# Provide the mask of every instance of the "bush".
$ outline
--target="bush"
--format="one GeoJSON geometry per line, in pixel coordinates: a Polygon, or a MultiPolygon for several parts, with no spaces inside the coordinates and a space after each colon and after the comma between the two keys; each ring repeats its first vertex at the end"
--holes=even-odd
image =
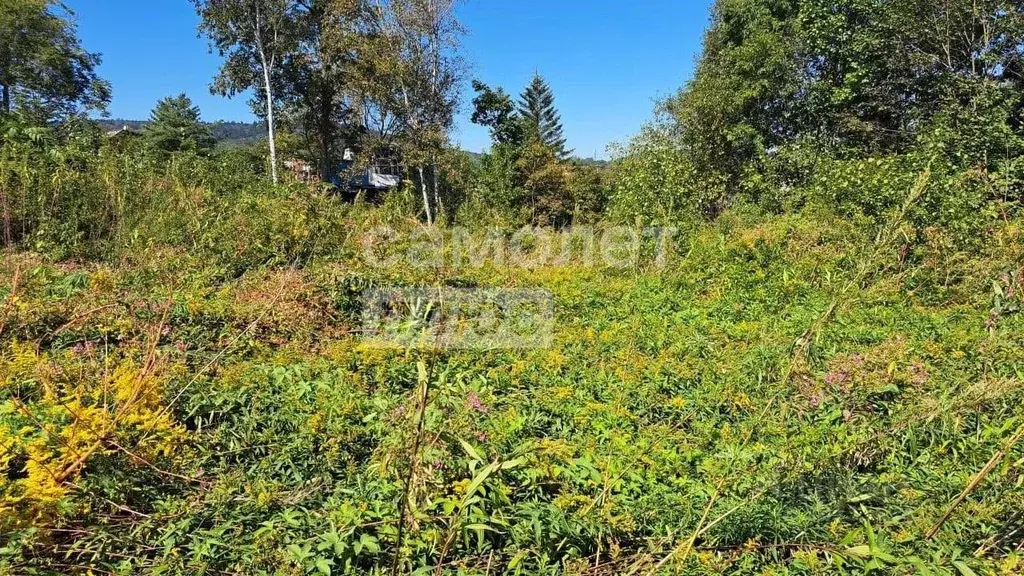
{"type": "Polygon", "coordinates": [[[988,227],[995,215],[998,177],[981,170],[959,170],[937,158],[927,158],[923,155],[902,155],[851,160],[829,160],[820,165],[809,186],[808,195],[815,201],[827,203],[846,215],[865,214],[880,223],[894,219],[908,201],[907,219],[918,231],[935,225],[947,229],[959,246],[968,246],[984,241],[979,233],[988,227]]]}
{"type": "Polygon", "coordinates": [[[609,214],[612,219],[623,222],[658,223],[669,223],[718,214],[727,203],[725,179],[715,174],[699,174],[674,136],[664,126],[649,126],[625,148],[618,150],[617,159],[613,161],[612,189],[609,202],[609,214]]]}

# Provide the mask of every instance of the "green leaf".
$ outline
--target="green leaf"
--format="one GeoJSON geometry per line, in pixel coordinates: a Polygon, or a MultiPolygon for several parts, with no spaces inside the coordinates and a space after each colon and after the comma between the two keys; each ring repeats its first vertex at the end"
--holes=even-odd
{"type": "Polygon", "coordinates": [[[962,576],[978,576],[965,562],[961,560],[953,561],[954,568],[955,566],[962,576]]]}
{"type": "Polygon", "coordinates": [[[476,461],[482,462],[484,460],[474,448],[469,443],[464,440],[460,438],[458,440],[463,449],[469,457],[476,461]]]}
{"type": "Polygon", "coordinates": [[[851,556],[863,558],[867,558],[871,557],[872,553],[870,547],[866,545],[861,545],[846,549],[845,552],[846,554],[851,556]]]}
{"type": "Polygon", "coordinates": [[[497,533],[498,531],[486,524],[481,524],[469,524],[464,527],[465,530],[470,531],[489,531],[497,533]]]}
{"type": "Polygon", "coordinates": [[[491,463],[482,469],[475,477],[468,488],[463,503],[463,508],[467,505],[469,500],[493,472],[495,472],[499,467],[499,463],[491,463]]]}

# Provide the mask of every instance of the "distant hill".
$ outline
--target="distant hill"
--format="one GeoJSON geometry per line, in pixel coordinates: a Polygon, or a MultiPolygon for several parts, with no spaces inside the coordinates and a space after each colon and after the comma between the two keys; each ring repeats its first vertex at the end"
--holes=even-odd
{"type": "MultiPolygon", "coordinates": [[[[227,122],[220,121],[211,123],[204,123],[210,127],[214,137],[220,144],[229,146],[251,143],[257,141],[265,136],[265,128],[262,122],[247,123],[239,122],[227,122]]],[[[127,126],[130,130],[141,131],[149,121],[118,119],[102,119],[96,121],[103,129],[108,131],[117,130],[127,126]]]]}
{"type": "MultiPolygon", "coordinates": [[[[609,167],[611,163],[607,160],[603,160],[594,158],[589,158],[573,157],[572,160],[580,164],[594,166],[601,169],[609,167]]],[[[484,155],[484,153],[465,151],[463,152],[468,155],[473,162],[480,162],[484,155]]]]}
{"type": "MultiPolygon", "coordinates": [[[[221,146],[230,146],[248,144],[266,137],[266,128],[262,122],[246,123],[217,121],[219,122],[203,123],[210,126],[214,137],[221,146]]],[[[127,127],[134,131],[142,131],[148,121],[140,120],[112,119],[97,119],[97,123],[104,131],[112,131],[127,127]]],[[[574,158],[578,163],[604,168],[609,165],[609,161],[590,158],[574,158]]],[[[474,162],[478,162],[484,154],[466,151],[474,162]]]]}
{"type": "Polygon", "coordinates": [[[577,162],[583,165],[587,165],[594,166],[601,169],[606,168],[611,164],[608,160],[597,159],[595,158],[574,158],[577,162]]]}

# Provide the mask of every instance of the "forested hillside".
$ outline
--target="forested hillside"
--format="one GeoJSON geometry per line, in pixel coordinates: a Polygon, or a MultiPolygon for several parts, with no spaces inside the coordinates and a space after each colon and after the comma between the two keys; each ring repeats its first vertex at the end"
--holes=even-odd
{"type": "MultiPolygon", "coordinates": [[[[203,123],[210,131],[212,135],[221,145],[230,146],[256,143],[264,136],[265,128],[259,123],[252,123],[217,121],[213,122],[203,123]]],[[[137,132],[143,132],[148,121],[116,119],[97,120],[100,128],[106,131],[116,131],[125,127],[137,132]]]]}
{"type": "Polygon", "coordinates": [[[576,160],[554,90],[541,74],[510,92],[465,69],[456,3],[448,1],[193,0],[202,33],[225,62],[211,89],[225,97],[253,90],[260,140],[228,147],[185,94],[161,98],[135,135],[112,137],[94,120],[116,91],[97,73],[102,46],[82,46],[67,8],[48,0],[6,0],[0,8],[0,202],[4,251],[0,280],[0,575],[445,574],[1017,575],[1024,573],[1024,90],[1024,6],[999,0],[716,0],[695,73],[606,164],[576,160]],[[468,84],[475,97],[463,107],[493,140],[479,159],[459,151],[450,138],[460,90],[468,84]],[[336,185],[344,149],[356,152],[350,171],[387,165],[401,183],[381,190],[336,185]]]}

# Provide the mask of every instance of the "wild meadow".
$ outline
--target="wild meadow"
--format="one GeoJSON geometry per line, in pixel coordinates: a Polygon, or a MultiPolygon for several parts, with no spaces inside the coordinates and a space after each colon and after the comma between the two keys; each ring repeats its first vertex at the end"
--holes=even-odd
{"type": "Polygon", "coordinates": [[[917,230],[897,212],[881,224],[840,216],[818,203],[786,216],[739,208],[678,230],[660,261],[644,255],[613,266],[572,257],[525,266],[439,258],[440,266],[368,257],[368,247],[400,253],[425,240],[418,222],[386,207],[347,205],[300,184],[274,188],[229,166],[195,159],[183,172],[156,177],[114,158],[72,185],[102,203],[134,181],[150,201],[111,207],[105,241],[80,244],[70,255],[45,242],[8,252],[3,262],[2,459],[3,565],[9,573],[439,573],[1019,574],[1022,491],[1021,430],[1023,230],[1018,219],[994,220],[972,249],[961,249],[942,228],[917,230]],[[540,288],[556,301],[551,345],[528,350],[377,346],[361,332],[361,296],[370,288],[394,285],[473,288],[540,288]],[[395,232],[389,242],[369,240],[383,225],[395,232]]]}

